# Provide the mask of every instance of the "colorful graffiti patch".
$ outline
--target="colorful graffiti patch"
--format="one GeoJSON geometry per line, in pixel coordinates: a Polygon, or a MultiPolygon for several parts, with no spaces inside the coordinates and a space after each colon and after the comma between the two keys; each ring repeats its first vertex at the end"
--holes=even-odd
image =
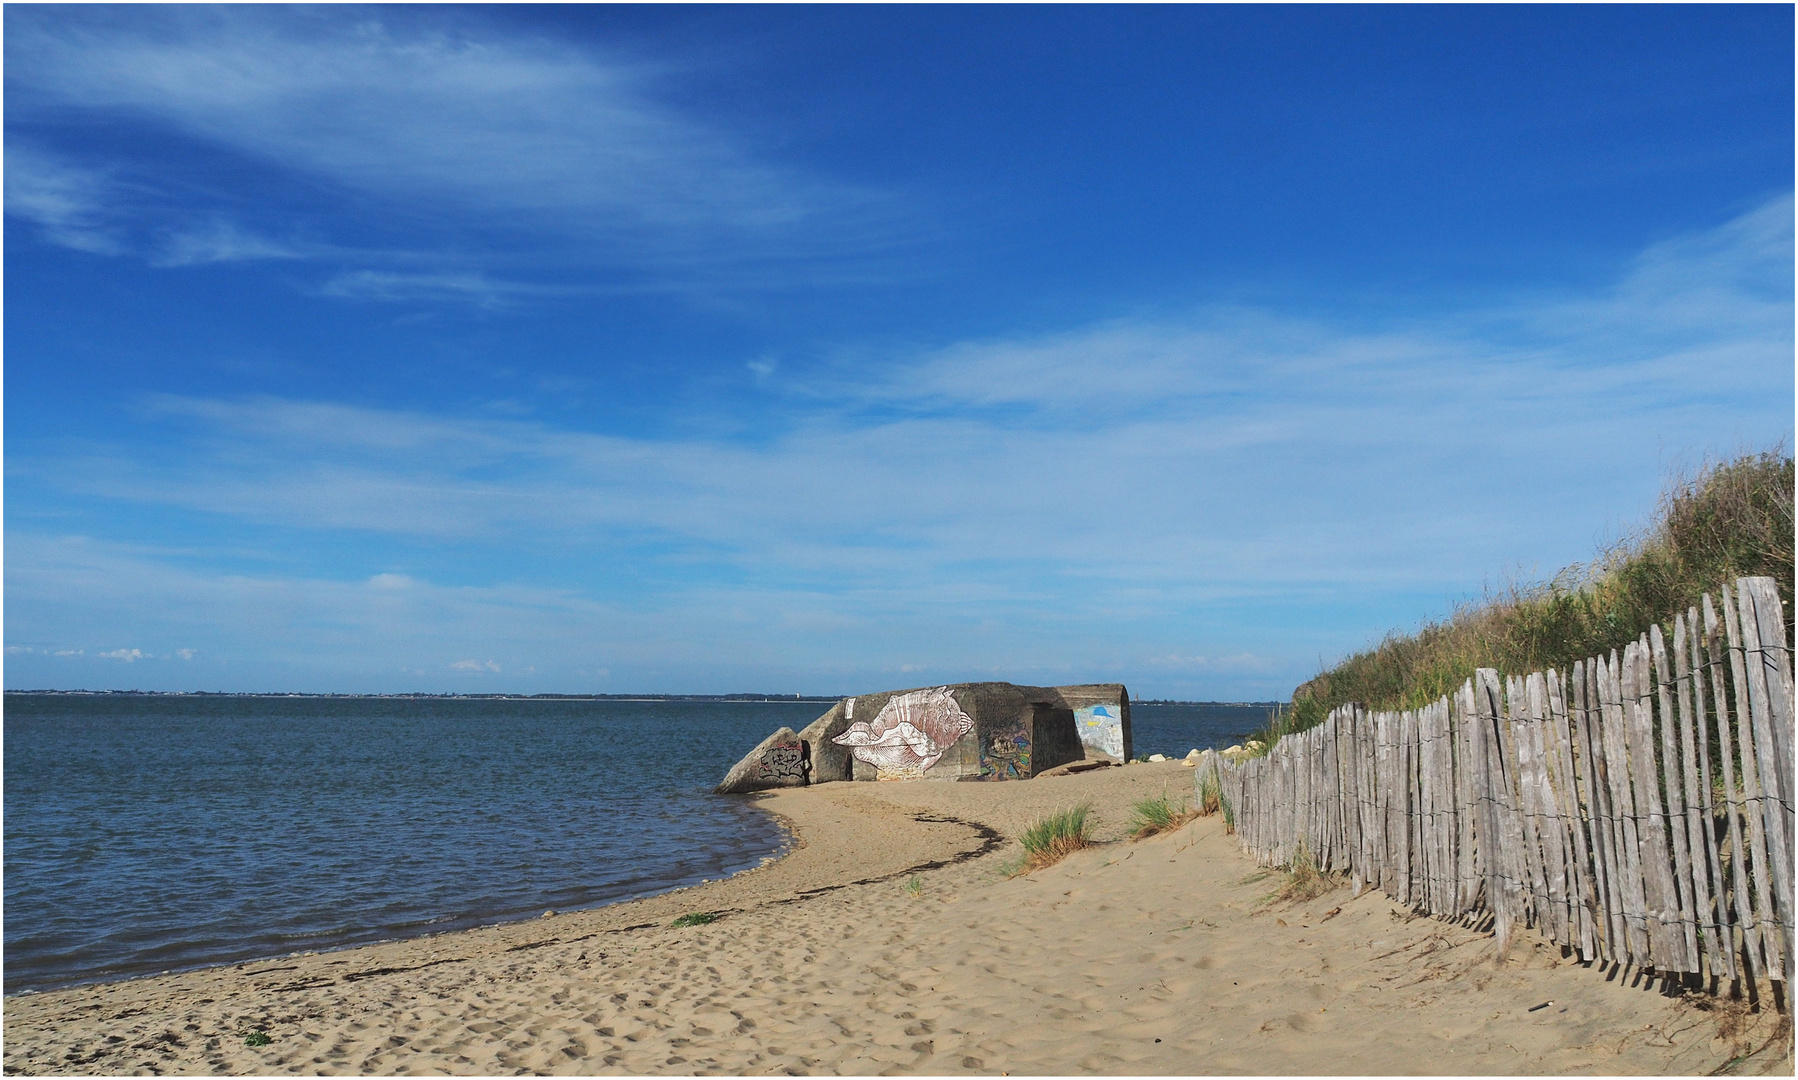
{"type": "Polygon", "coordinates": [[[985,780],[1027,779],[1030,775],[1030,763],[1031,745],[1029,739],[1021,734],[1000,734],[985,741],[980,754],[980,777],[985,780]]]}
{"type": "Polygon", "coordinates": [[[1123,760],[1124,754],[1122,716],[1118,706],[1109,704],[1098,704],[1075,709],[1076,730],[1081,743],[1087,747],[1105,754],[1115,760],[1123,760]]]}

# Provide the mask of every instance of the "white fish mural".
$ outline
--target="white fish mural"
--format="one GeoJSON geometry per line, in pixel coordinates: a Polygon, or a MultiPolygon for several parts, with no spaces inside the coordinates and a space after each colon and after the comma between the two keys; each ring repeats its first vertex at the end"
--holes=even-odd
{"type": "Polygon", "coordinates": [[[953,744],[973,728],[974,723],[945,686],[895,696],[889,700],[872,722],[855,722],[831,741],[851,748],[852,756],[876,767],[880,779],[915,779],[923,776],[953,744]]]}

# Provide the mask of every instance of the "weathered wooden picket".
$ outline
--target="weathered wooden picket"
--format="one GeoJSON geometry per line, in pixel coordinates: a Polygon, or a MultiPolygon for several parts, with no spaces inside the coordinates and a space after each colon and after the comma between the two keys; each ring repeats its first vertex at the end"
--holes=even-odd
{"type": "Polygon", "coordinates": [[[1744,578],[1673,619],[1670,644],[1658,626],[1617,654],[1519,678],[1483,668],[1455,694],[1415,711],[1370,713],[1355,704],[1339,707],[1320,726],[1282,738],[1267,755],[1238,764],[1209,753],[1199,772],[1215,776],[1232,807],[1241,843],[1264,864],[1283,865],[1301,854],[1424,912],[1446,917],[1490,918],[1501,941],[1524,924],[1592,959],[1667,973],[1699,972],[1722,978],[1790,980],[1793,975],[1793,669],[1784,613],[1772,578],[1744,578]]]}

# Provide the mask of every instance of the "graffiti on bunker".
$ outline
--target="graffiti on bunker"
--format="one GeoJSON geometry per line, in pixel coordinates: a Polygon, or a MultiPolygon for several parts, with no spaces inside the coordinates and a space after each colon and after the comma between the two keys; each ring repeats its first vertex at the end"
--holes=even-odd
{"type": "Polygon", "coordinates": [[[1122,717],[1118,705],[1100,703],[1075,709],[1076,730],[1082,744],[1106,754],[1116,760],[1123,760],[1124,756],[1122,717]]]}
{"type": "Polygon", "coordinates": [[[756,766],[757,779],[778,781],[792,779],[805,780],[805,744],[801,741],[787,743],[777,743],[768,749],[756,766]]]}
{"type": "Polygon", "coordinates": [[[856,721],[832,742],[849,747],[854,757],[875,767],[879,779],[920,779],[948,749],[973,728],[974,723],[945,686],[893,696],[872,721],[856,721]]]}
{"type": "Polygon", "coordinates": [[[984,780],[1026,779],[1030,772],[1030,739],[1021,722],[1009,726],[1007,730],[987,733],[980,751],[980,777],[984,780]]]}

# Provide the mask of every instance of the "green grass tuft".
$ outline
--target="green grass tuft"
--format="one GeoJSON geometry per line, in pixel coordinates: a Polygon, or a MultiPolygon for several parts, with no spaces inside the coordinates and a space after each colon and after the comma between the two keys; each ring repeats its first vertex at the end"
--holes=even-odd
{"type": "Polygon", "coordinates": [[[1010,869],[1013,875],[1035,871],[1054,864],[1072,852],[1091,845],[1088,830],[1089,803],[1074,808],[1055,812],[1028,827],[1019,838],[1025,850],[1022,859],[1010,869]]]}
{"type": "Polygon", "coordinates": [[[1198,815],[1188,809],[1184,799],[1174,803],[1164,790],[1162,796],[1139,800],[1132,805],[1131,833],[1135,839],[1142,839],[1163,832],[1177,829],[1198,815]]]}
{"type": "Polygon", "coordinates": [[[244,1035],[244,1042],[247,1047],[258,1047],[268,1045],[272,1042],[272,1038],[265,1032],[260,1030],[249,1030],[244,1035]]]}
{"type": "Polygon", "coordinates": [[[1215,771],[1207,769],[1201,776],[1197,785],[1197,793],[1198,803],[1197,812],[1199,816],[1212,816],[1218,814],[1223,806],[1223,796],[1220,782],[1215,771]]]}
{"type": "Polygon", "coordinates": [[[905,884],[904,889],[908,896],[913,899],[918,899],[922,897],[923,893],[923,883],[921,878],[914,875],[905,884]]]}
{"type": "Polygon", "coordinates": [[[678,917],[671,923],[671,928],[680,928],[708,924],[717,920],[718,914],[709,912],[687,913],[678,917]]]}

